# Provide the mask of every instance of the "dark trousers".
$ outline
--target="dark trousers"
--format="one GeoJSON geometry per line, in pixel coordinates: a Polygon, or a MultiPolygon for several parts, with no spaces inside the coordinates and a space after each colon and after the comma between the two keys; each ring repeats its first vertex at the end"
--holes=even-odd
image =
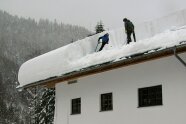
{"type": "Polygon", "coordinates": [[[131,38],[131,34],[133,34],[134,42],[136,42],[135,32],[134,31],[132,32],[127,32],[127,44],[128,44],[132,41],[131,38]]]}
{"type": "Polygon", "coordinates": [[[106,43],[107,42],[102,42],[101,48],[98,50],[101,51],[102,50],[106,43]]]}

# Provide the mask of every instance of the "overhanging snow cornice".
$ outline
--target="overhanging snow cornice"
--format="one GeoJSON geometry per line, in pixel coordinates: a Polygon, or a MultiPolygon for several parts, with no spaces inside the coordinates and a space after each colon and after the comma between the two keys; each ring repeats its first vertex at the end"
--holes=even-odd
{"type": "Polygon", "coordinates": [[[53,87],[56,85],[54,84],[60,83],[66,81],[77,79],[82,77],[99,73],[122,67],[129,66],[131,65],[140,63],[152,60],[157,59],[168,56],[173,55],[174,55],[174,51],[176,48],[176,52],[179,53],[186,52],[186,44],[184,44],[177,46],[168,48],[161,50],[155,51],[157,52],[147,53],[148,54],[141,53],[133,55],[132,54],[129,58],[114,62],[112,62],[102,63],[102,64],[89,67],[81,69],[82,70],[72,72],[67,74],[65,74],[61,76],[52,77],[47,79],[36,82],[34,82],[30,84],[23,86],[23,88],[27,88],[36,86],[40,85],[48,87],[53,87]]]}

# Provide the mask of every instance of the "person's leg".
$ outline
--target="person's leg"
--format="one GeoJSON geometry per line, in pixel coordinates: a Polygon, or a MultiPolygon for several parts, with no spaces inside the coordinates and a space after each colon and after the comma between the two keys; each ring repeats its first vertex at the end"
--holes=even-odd
{"type": "Polygon", "coordinates": [[[101,51],[106,43],[102,43],[101,48],[98,50],[101,51]]]}
{"type": "Polygon", "coordinates": [[[127,43],[128,45],[131,41],[131,32],[127,32],[127,43]]]}

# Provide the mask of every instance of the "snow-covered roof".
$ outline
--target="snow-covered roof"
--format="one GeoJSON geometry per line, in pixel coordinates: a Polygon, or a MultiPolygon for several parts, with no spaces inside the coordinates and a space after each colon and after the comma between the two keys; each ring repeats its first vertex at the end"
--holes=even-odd
{"type": "MultiPolygon", "coordinates": [[[[99,52],[94,52],[97,44],[98,37],[103,35],[105,32],[80,40],[50,52],[32,59],[24,63],[20,68],[19,72],[18,77],[21,87],[25,87],[33,85],[42,84],[46,84],[52,80],[53,82],[60,77],[71,75],[74,71],[76,74],[80,74],[79,77],[81,76],[80,72],[89,69],[95,69],[97,65],[102,65],[105,63],[109,63],[113,64],[122,61],[122,62],[130,60],[136,55],[149,55],[153,53],[160,52],[169,48],[177,46],[185,46],[186,42],[186,26],[182,26],[184,27],[175,28],[156,35],[150,38],[147,38],[143,40],[138,40],[136,43],[132,42],[127,45],[124,35],[124,29],[120,29],[113,31],[108,31],[110,40],[108,45],[106,45],[104,49],[99,52]]],[[[69,80],[71,78],[67,78],[59,81],[69,80]]]]}
{"type": "MultiPolygon", "coordinates": [[[[103,51],[99,52],[95,52],[95,48],[97,44],[98,37],[106,33],[106,32],[89,37],[83,39],[45,54],[37,57],[26,62],[21,66],[18,75],[18,79],[21,87],[27,87],[35,85],[44,84],[52,82],[56,82],[68,80],[74,78],[82,77],[80,76],[101,72],[97,70],[105,71],[109,69],[107,68],[113,69],[114,67],[118,67],[132,63],[135,61],[139,62],[142,58],[147,60],[146,55],[149,58],[154,57],[163,52],[175,46],[178,46],[180,50],[180,45],[185,47],[186,33],[186,28],[182,25],[186,25],[186,10],[182,10],[164,17],[137,25],[135,25],[135,29],[137,38],[137,42],[126,45],[126,36],[123,28],[111,31],[107,31],[110,39],[109,44],[104,47],[103,51]],[[136,58],[140,59],[136,59],[135,55],[141,55],[136,58]],[[165,30],[169,28],[171,30],[165,30]]],[[[167,54],[170,52],[164,52],[167,54]]]]}

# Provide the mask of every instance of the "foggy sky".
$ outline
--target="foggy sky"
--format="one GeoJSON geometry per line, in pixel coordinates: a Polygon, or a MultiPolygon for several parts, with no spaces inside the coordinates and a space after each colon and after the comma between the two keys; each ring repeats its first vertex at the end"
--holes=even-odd
{"type": "Polygon", "coordinates": [[[114,29],[123,26],[122,18],[127,17],[135,23],[139,23],[157,18],[178,10],[185,9],[186,0],[0,0],[0,9],[8,12],[11,14],[20,16],[25,17],[30,17],[38,20],[41,18],[48,19],[52,21],[55,19],[59,22],[83,26],[93,31],[96,24],[99,20],[102,20],[104,24],[106,29],[114,29]]]}

